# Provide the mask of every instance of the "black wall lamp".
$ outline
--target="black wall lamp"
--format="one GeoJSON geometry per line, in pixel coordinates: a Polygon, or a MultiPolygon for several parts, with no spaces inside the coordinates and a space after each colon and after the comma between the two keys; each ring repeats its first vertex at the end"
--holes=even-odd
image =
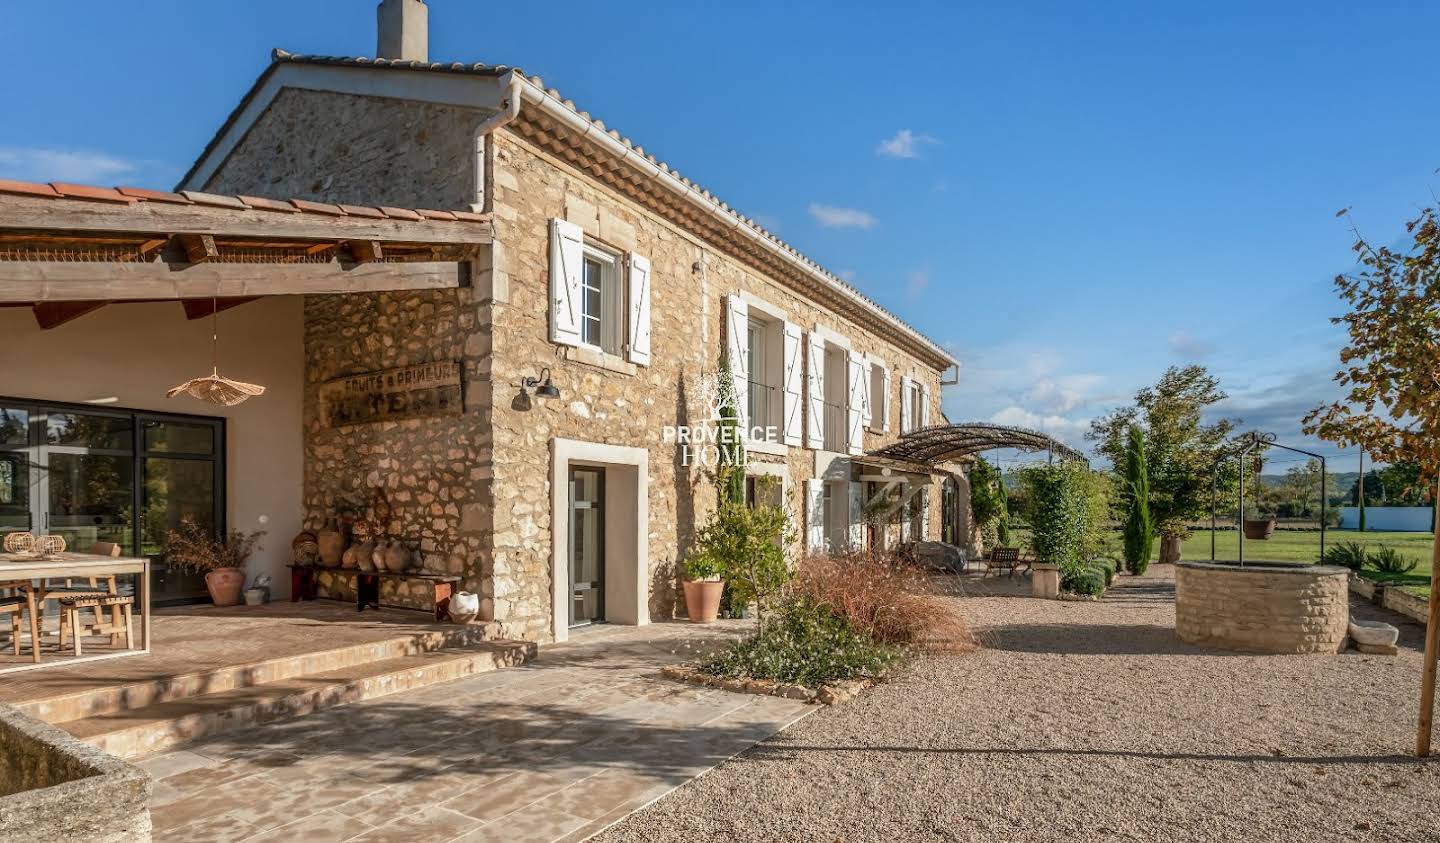
{"type": "Polygon", "coordinates": [[[557,387],[553,385],[550,369],[546,366],[541,372],[539,378],[525,378],[524,386],[536,388],[536,396],[542,398],[559,398],[561,394],[557,387]]]}

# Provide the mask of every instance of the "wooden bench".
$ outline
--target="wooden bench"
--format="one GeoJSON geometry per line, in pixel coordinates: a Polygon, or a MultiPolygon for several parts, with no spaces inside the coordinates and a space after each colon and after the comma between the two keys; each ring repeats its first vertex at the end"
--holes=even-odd
{"type": "MultiPolygon", "coordinates": [[[[363,612],[367,608],[380,609],[379,595],[381,579],[387,579],[428,582],[431,586],[434,616],[437,622],[449,619],[448,607],[457,585],[461,580],[460,576],[417,573],[399,573],[376,571],[365,571],[349,568],[292,565],[287,566],[291,569],[291,602],[317,599],[317,572],[354,576],[356,580],[356,597],[357,611],[363,612]]],[[[391,608],[413,608],[395,606],[391,608]]]]}
{"type": "Polygon", "coordinates": [[[1020,558],[1020,548],[1008,547],[994,547],[986,561],[986,570],[982,576],[988,576],[992,570],[1008,571],[1008,576],[1013,577],[1019,569],[1029,567],[1029,561],[1020,558]]]}

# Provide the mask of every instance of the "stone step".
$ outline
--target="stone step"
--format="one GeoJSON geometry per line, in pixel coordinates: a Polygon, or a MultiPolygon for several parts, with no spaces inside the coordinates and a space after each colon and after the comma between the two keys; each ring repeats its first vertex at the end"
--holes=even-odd
{"type": "Polygon", "coordinates": [[[265,684],[450,648],[463,647],[497,638],[495,624],[472,624],[318,651],[219,667],[209,670],[113,685],[104,685],[16,704],[19,710],[40,720],[59,725],[72,721],[139,709],[162,703],[265,684]]]}
{"type": "Polygon", "coordinates": [[[533,644],[507,641],[478,643],[465,648],[445,648],[407,656],[358,664],[341,669],[204,694],[58,724],[74,736],[122,759],[137,757],[201,737],[256,724],[291,717],[524,663],[536,652],[533,644]]]}

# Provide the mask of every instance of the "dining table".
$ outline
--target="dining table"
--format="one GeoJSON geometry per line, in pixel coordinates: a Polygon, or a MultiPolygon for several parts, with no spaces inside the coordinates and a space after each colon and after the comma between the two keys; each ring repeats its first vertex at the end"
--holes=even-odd
{"type": "Polygon", "coordinates": [[[32,669],[145,654],[150,652],[151,630],[150,560],[146,558],[120,557],[71,552],[49,553],[45,554],[0,552],[0,584],[11,585],[24,593],[28,616],[29,633],[34,655],[32,663],[0,668],[0,674],[32,669]],[[47,581],[59,579],[87,581],[89,577],[132,576],[136,577],[134,612],[139,615],[139,648],[133,640],[126,649],[68,658],[52,662],[43,662],[40,658],[40,642],[43,635],[43,601],[40,597],[47,581]]]}

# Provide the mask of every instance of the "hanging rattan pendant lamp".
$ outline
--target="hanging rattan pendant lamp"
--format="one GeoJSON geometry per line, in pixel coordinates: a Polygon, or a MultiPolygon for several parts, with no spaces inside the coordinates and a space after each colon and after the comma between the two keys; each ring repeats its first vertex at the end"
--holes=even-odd
{"type": "Polygon", "coordinates": [[[218,281],[216,292],[212,299],[212,375],[189,380],[167,391],[167,397],[173,398],[184,394],[220,406],[235,406],[249,399],[264,394],[265,386],[236,381],[220,376],[218,372],[218,281]]]}

